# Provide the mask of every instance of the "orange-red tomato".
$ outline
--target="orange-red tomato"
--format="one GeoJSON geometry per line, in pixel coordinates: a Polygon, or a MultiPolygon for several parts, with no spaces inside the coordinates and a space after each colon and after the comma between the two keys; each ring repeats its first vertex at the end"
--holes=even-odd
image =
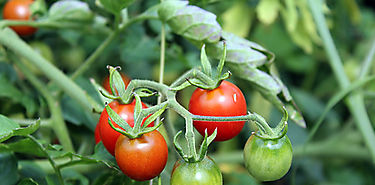
{"type": "MultiPolygon", "coordinates": [[[[225,117],[230,116],[239,116],[247,114],[247,107],[245,98],[240,89],[235,85],[227,81],[223,81],[220,86],[215,89],[211,90],[206,90],[198,88],[194,91],[191,97],[189,104],[189,110],[192,114],[204,116],[221,116],[225,117]]],[[[246,121],[231,121],[223,122],[201,121],[193,121],[194,126],[199,133],[204,136],[206,128],[208,135],[211,135],[217,127],[217,135],[214,141],[223,141],[228,140],[234,137],[239,134],[243,127],[246,121]]]]}
{"type": "MultiPolygon", "coordinates": [[[[113,129],[109,124],[108,121],[109,116],[106,110],[107,109],[104,109],[100,116],[98,124],[99,126],[99,131],[101,140],[103,144],[110,154],[111,153],[114,157],[115,151],[115,145],[118,138],[121,134],[113,129]]],[[[112,109],[132,127],[134,126],[134,115],[135,101],[129,104],[121,104],[116,101],[112,101],[109,105],[112,109]]],[[[120,128],[117,124],[112,121],[112,123],[115,127],[120,128]]],[[[143,108],[147,108],[146,104],[141,103],[143,108]]],[[[148,126],[151,127],[155,125],[152,123],[148,126]]]]}
{"type": "MultiPolygon", "coordinates": [[[[103,85],[104,89],[111,93],[112,92],[110,86],[109,80],[109,76],[106,76],[104,80],[103,81],[103,85]]],[[[120,73],[121,76],[125,85],[126,88],[130,82],[130,78],[126,75],[124,73],[120,73]]],[[[117,90],[116,91],[117,93],[117,90]]]]}
{"type": "MultiPolygon", "coordinates": [[[[4,19],[13,20],[29,20],[31,15],[30,9],[29,6],[35,1],[33,0],[9,0],[5,5],[3,9],[3,17],[4,19]]],[[[13,26],[9,27],[12,28],[15,32],[21,36],[26,36],[31,35],[37,31],[37,29],[33,27],[29,26],[13,26]]]]}
{"type": "Polygon", "coordinates": [[[165,140],[161,134],[156,130],[145,134],[138,138],[134,139],[130,139],[123,135],[120,136],[116,144],[115,155],[116,160],[118,165],[124,174],[133,179],[139,181],[143,181],[152,179],[160,174],[163,170],[166,164],[168,156],[168,148],[165,140]]]}
{"type": "Polygon", "coordinates": [[[97,144],[101,141],[99,128],[99,124],[97,124],[94,132],[95,139],[95,143],[97,144]]]}

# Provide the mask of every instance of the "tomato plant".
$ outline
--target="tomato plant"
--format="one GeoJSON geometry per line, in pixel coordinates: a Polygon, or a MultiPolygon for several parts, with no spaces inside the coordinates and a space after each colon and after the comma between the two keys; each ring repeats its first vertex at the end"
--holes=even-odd
{"type": "MultiPolygon", "coordinates": [[[[104,109],[100,117],[98,122],[99,128],[100,137],[106,149],[113,155],[115,155],[115,145],[118,138],[121,134],[117,132],[109,125],[108,120],[109,117],[107,111],[104,109]]],[[[118,114],[132,127],[134,126],[134,115],[135,101],[129,104],[121,104],[116,101],[114,101],[109,104],[109,106],[118,114]]],[[[147,108],[146,104],[141,103],[143,108],[147,108]]],[[[112,121],[115,127],[120,128],[117,124],[112,121]]],[[[152,122],[149,126],[149,127],[154,126],[152,122]]]]}
{"type": "MultiPolygon", "coordinates": [[[[108,92],[112,92],[111,89],[109,80],[109,76],[106,76],[103,81],[102,84],[102,85],[106,91],[107,90],[108,92]]],[[[120,73],[122,79],[125,85],[125,87],[127,87],[130,81],[130,77],[129,77],[123,73],[120,73]]]]}
{"type": "MultiPolygon", "coordinates": [[[[246,115],[247,111],[247,107],[245,98],[240,89],[235,85],[227,81],[223,81],[220,86],[215,89],[211,90],[206,90],[198,88],[194,91],[190,99],[189,106],[189,111],[194,114],[198,115],[209,116],[237,116],[246,115]]],[[[228,140],[234,137],[239,134],[243,127],[245,123],[244,121],[231,121],[223,122],[201,121],[194,121],[194,126],[201,135],[205,135],[204,134],[206,128],[209,135],[217,128],[217,135],[214,141],[223,141],[228,140]]]]}
{"type": "Polygon", "coordinates": [[[252,134],[247,141],[244,148],[244,155],[245,165],[250,174],[255,178],[261,181],[273,181],[282,178],[288,171],[291,165],[292,159],[292,148],[291,143],[289,139],[286,135],[279,139],[266,139],[258,137],[256,134],[252,134]]]}
{"type": "Polygon", "coordinates": [[[210,157],[206,156],[202,161],[190,163],[186,162],[183,160],[179,160],[175,163],[172,171],[171,180],[171,185],[223,185],[222,176],[220,170],[214,161],[210,157]]]}
{"type": "MultiPolygon", "coordinates": [[[[13,20],[29,20],[31,15],[30,9],[29,6],[35,1],[33,0],[9,0],[5,5],[3,9],[3,17],[4,19],[13,20]]],[[[26,36],[31,35],[37,31],[37,29],[33,27],[29,26],[11,26],[12,29],[18,34],[22,36],[26,36]]]]}
{"type": "Polygon", "coordinates": [[[116,144],[115,153],[115,157],[118,165],[124,174],[131,178],[135,180],[142,181],[148,180],[152,179],[160,174],[163,170],[166,164],[168,157],[168,148],[163,136],[156,130],[145,134],[138,138],[130,139],[123,135],[120,136],[116,144]]]}

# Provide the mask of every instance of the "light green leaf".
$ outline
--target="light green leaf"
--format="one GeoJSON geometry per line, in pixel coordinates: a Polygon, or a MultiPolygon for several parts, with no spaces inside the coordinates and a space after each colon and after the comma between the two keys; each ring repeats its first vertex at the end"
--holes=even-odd
{"type": "Polygon", "coordinates": [[[63,1],[59,1],[53,4],[50,8],[48,14],[48,19],[52,21],[65,21],[84,22],[90,22],[94,19],[94,15],[89,8],[87,3],[81,1],[75,0],[65,0],[63,1]]]}
{"type": "Polygon", "coordinates": [[[103,7],[106,10],[116,15],[120,13],[120,11],[132,4],[135,0],[96,0],[96,3],[103,7]]]}
{"type": "Polygon", "coordinates": [[[21,128],[19,124],[8,118],[2,115],[0,115],[0,142],[2,142],[8,139],[13,136],[25,136],[30,134],[34,132],[38,129],[40,124],[40,120],[36,121],[34,124],[30,124],[28,127],[22,128],[21,128]]]}
{"type": "Polygon", "coordinates": [[[257,16],[260,21],[265,24],[268,25],[274,22],[276,19],[278,15],[278,12],[280,7],[279,0],[261,0],[259,4],[257,5],[256,10],[257,16]]]}

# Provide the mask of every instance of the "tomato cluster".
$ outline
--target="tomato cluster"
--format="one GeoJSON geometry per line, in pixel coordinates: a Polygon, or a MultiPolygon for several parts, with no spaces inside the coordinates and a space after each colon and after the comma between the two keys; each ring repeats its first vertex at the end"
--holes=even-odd
{"type": "MultiPolygon", "coordinates": [[[[4,19],[13,20],[29,20],[31,17],[30,5],[35,1],[33,0],[9,0],[5,5],[3,9],[3,17],[4,19]]],[[[18,34],[22,36],[27,36],[31,35],[37,31],[37,29],[33,27],[29,26],[13,26],[9,27],[11,28],[18,34]]]]}

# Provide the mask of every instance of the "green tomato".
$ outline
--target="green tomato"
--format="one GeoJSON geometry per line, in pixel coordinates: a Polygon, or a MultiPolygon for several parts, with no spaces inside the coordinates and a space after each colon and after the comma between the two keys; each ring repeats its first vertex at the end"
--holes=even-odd
{"type": "Polygon", "coordinates": [[[209,157],[205,157],[202,161],[198,162],[190,163],[185,162],[184,160],[180,160],[175,163],[172,173],[171,180],[171,185],[221,185],[223,184],[221,171],[213,160],[209,157]]]}
{"type": "Polygon", "coordinates": [[[287,173],[290,168],[292,160],[292,147],[291,143],[289,139],[286,135],[279,139],[264,139],[257,136],[253,133],[247,141],[245,145],[244,151],[244,155],[245,165],[249,173],[255,178],[260,181],[272,181],[277,180],[283,177],[287,173]]]}
{"type": "Polygon", "coordinates": [[[73,47],[66,48],[59,52],[60,65],[64,68],[70,71],[75,71],[85,60],[86,54],[85,49],[79,46],[71,46],[73,47]]]}

